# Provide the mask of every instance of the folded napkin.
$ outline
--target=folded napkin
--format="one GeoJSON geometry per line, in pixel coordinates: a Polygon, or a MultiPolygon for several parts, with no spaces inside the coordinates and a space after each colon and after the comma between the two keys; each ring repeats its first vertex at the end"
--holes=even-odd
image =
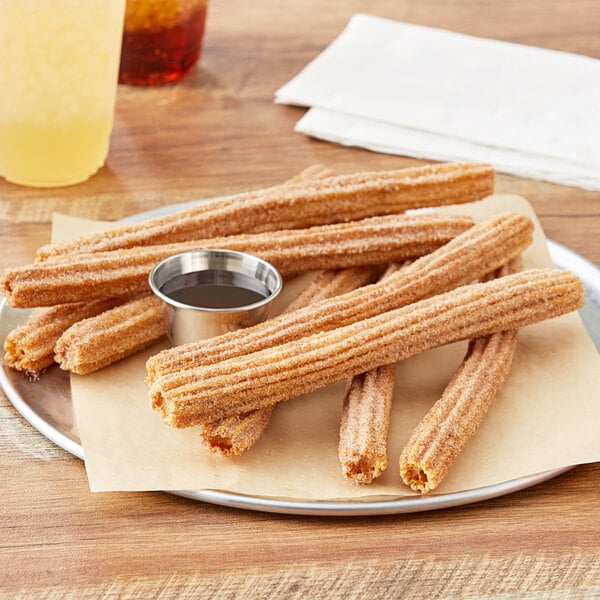
{"type": "Polygon", "coordinates": [[[354,16],[340,36],[298,75],[276,92],[276,102],[312,107],[296,125],[297,130],[322,139],[382,152],[439,160],[473,160],[490,162],[499,171],[600,191],[600,61],[583,56],[486,39],[359,14],[354,16]]]}

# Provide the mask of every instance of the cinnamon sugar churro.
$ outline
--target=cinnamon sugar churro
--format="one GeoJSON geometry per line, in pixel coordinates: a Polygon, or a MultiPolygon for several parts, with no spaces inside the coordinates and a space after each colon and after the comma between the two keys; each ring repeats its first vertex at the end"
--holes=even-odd
{"type": "Polygon", "coordinates": [[[224,248],[251,253],[272,263],[285,276],[305,271],[378,264],[418,257],[433,251],[472,226],[472,220],[465,216],[448,216],[429,213],[414,215],[393,215],[299,230],[288,230],[259,234],[252,234],[213,239],[94,253],[37,263],[7,271],[2,282],[3,290],[11,306],[19,308],[38,306],[48,306],[94,298],[104,298],[126,293],[142,293],[148,290],[147,278],[153,266],[166,257],[193,249],[212,248],[224,248]]]}
{"type": "Polygon", "coordinates": [[[404,483],[416,491],[427,493],[438,486],[470,438],[474,434],[508,374],[516,346],[517,338],[517,329],[511,329],[471,341],[468,353],[439,400],[434,405],[413,432],[400,456],[400,473],[404,483]]]}
{"type": "Polygon", "coordinates": [[[477,163],[447,163],[416,167],[394,171],[358,173],[328,177],[318,181],[305,181],[232,196],[210,202],[137,224],[124,226],[105,232],[85,235],[74,240],[46,245],[38,250],[37,261],[44,261],[52,257],[160,244],[252,232],[259,232],[300,228],[343,221],[356,220],[371,216],[398,213],[412,208],[469,202],[483,198],[493,192],[493,170],[491,166],[477,163]]]}
{"type": "Polygon", "coordinates": [[[154,296],[148,295],[108,310],[95,317],[79,321],[66,330],[55,345],[55,359],[62,369],[78,374],[88,374],[145,348],[166,334],[162,319],[160,301],[154,296]]]}
{"type": "Polygon", "coordinates": [[[272,319],[250,328],[164,351],[149,359],[147,363],[148,383],[163,375],[181,372],[215,359],[222,360],[298,339],[316,332],[334,329],[405,305],[425,297],[463,285],[493,271],[512,258],[522,253],[532,241],[533,224],[526,216],[506,212],[479,223],[433,253],[419,259],[404,269],[375,284],[329,299],[272,319]]]}
{"type": "MultiPolygon", "coordinates": [[[[395,379],[395,365],[384,365],[373,370],[357,375],[350,380],[346,392],[341,413],[338,454],[344,476],[361,484],[368,484],[381,475],[388,465],[387,440],[395,379]]],[[[403,267],[396,264],[391,264],[381,278],[387,277],[403,267]]]]}
{"type": "Polygon", "coordinates": [[[5,356],[5,362],[14,369],[24,371],[35,377],[43,370],[54,363],[54,347],[57,341],[64,332],[76,322],[94,316],[127,300],[127,298],[113,298],[111,299],[54,306],[31,318],[23,325],[19,326],[8,334],[4,342],[5,356]]]}
{"type": "Polygon", "coordinates": [[[580,279],[570,273],[554,269],[531,269],[490,282],[468,285],[353,324],[208,366],[185,371],[183,380],[175,374],[165,376],[154,382],[150,391],[154,406],[159,409],[166,424],[176,427],[184,427],[257,409],[317,389],[335,381],[413,356],[425,350],[460,340],[475,338],[510,329],[515,329],[576,310],[583,305],[584,291],[580,279]]]}
{"type": "Polygon", "coordinates": [[[381,475],[388,465],[387,439],[395,379],[395,365],[384,365],[351,378],[345,395],[340,426],[340,435],[338,453],[343,475],[359,484],[368,484],[381,475]]]}
{"type": "MultiPolygon", "coordinates": [[[[517,345],[517,329],[511,329],[470,341],[466,355],[441,396],[419,423],[401,452],[399,463],[402,480],[415,491],[426,493],[436,488],[441,482],[483,420],[508,375],[517,345]]],[[[520,267],[519,261],[514,261],[499,269],[497,276],[501,277],[518,271],[520,267]]]]}
{"type": "MultiPolygon", "coordinates": [[[[262,435],[270,420],[274,405],[204,425],[201,436],[204,445],[211,451],[227,456],[239,456],[255,444],[262,435]]],[[[380,271],[382,267],[364,268],[360,268],[332,271],[325,271],[319,274],[303,292],[285,309],[284,314],[308,305],[316,300],[331,297],[357,288],[373,280],[380,271]]],[[[214,354],[211,358],[215,361],[219,360],[218,354],[214,354]]]]}

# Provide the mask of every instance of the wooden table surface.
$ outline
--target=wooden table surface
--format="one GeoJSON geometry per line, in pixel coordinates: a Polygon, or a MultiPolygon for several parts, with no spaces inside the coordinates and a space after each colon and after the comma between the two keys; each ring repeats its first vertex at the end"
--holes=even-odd
{"type": "MultiPolygon", "coordinates": [[[[345,518],[302,517],[252,512],[201,503],[162,493],[90,493],[83,463],[50,443],[28,425],[0,395],[0,597],[5,598],[189,598],[218,596],[223,598],[324,597],[363,598],[600,598],[600,464],[579,466],[550,481],[518,493],[461,508],[392,516],[345,518]]],[[[292,131],[303,110],[273,104],[273,93],[327,46],[355,12],[367,12],[403,21],[600,57],[600,4],[595,0],[462,0],[455,2],[396,0],[305,0],[298,2],[211,0],[204,51],[199,67],[181,84],[153,89],[126,87],[119,88],[114,132],[107,165],[87,183],[68,188],[39,190],[15,186],[0,180],[0,268],[29,262],[35,249],[48,240],[53,211],[93,218],[116,219],[158,206],[277,184],[312,163],[322,163],[340,172],[397,168],[417,164],[415,160],[342,147],[310,139],[292,131]]],[[[600,194],[498,174],[497,191],[521,193],[531,201],[549,237],[563,243],[600,266],[600,194]]]]}

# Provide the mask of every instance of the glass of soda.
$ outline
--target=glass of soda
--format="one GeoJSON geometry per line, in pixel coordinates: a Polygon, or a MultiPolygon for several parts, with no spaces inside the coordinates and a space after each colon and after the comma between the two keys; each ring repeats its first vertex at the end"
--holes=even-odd
{"type": "Polygon", "coordinates": [[[176,81],[185,75],[197,62],[200,56],[206,20],[207,0],[127,0],[119,78],[119,83],[152,86],[176,81]]]}

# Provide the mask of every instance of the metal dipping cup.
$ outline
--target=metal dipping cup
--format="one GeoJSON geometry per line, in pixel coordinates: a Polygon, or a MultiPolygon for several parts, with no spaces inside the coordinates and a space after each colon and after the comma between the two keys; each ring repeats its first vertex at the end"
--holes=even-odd
{"type": "Polygon", "coordinates": [[[280,274],[270,263],[251,255],[235,251],[215,249],[186,252],[169,257],[156,265],[149,277],[149,283],[153,293],[162,300],[164,321],[167,335],[172,345],[176,346],[195,341],[210,338],[224,333],[256,324],[266,319],[272,302],[282,289],[282,279],[280,274]],[[243,287],[265,295],[264,299],[232,308],[212,308],[184,303],[169,296],[173,291],[174,280],[178,282],[187,281],[186,285],[194,286],[194,280],[201,280],[202,284],[226,284],[237,287],[236,278],[245,280],[243,287]]]}

